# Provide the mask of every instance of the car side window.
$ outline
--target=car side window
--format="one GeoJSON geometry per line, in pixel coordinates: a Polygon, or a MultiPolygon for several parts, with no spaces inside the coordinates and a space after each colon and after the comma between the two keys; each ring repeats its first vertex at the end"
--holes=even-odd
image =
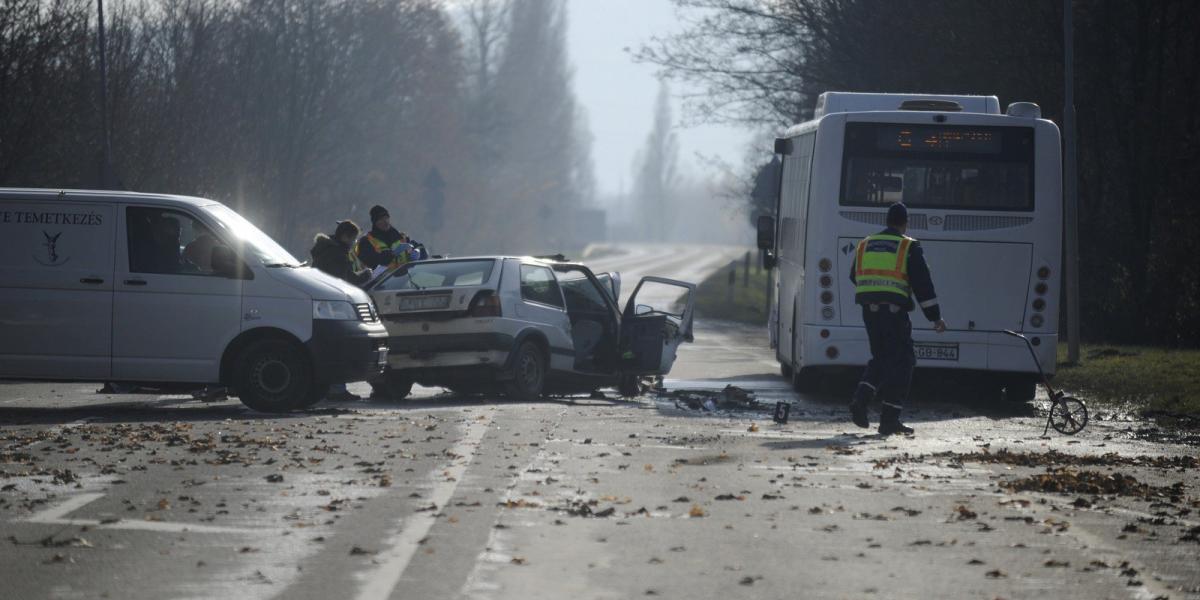
{"type": "Polygon", "coordinates": [[[560,285],[562,286],[568,309],[573,312],[606,312],[608,309],[603,296],[604,292],[593,284],[582,271],[572,270],[564,273],[559,272],[560,285]]]}
{"type": "Polygon", "coordinates": [[[553,273],[549,268],[533,265],[520,265],[520,287],[523,300],[564,308],[563,298],[556,279],[553,273]]]}
{"type": "Polygon", "coordinates": [[[129,271],[134,273],[203,275],[213,275],[212,260],[213,248],[220,245],[220,241],[207,226],[188,214],[175,210],[147,207],[126,207],[126,221],[129,271]]]}

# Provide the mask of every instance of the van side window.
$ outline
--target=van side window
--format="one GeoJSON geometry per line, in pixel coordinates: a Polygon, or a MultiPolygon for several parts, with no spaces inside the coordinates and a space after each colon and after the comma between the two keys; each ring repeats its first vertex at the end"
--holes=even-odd
{"type": "Polygon", "coordinates": [[[213,274],[211,261],[213,248],[221,243],[207,226],[181,211],[147,207],[126,207],[126,219],[129,271],[135,273],[207,275],[213,274]]]}
{"type": "Polygon", "coordinates": [[[522,298],[525,300],[562,308],[564,307],[562,294],[560,290],[555,276],[549,268],[533,265],[520,265],[520,287],[522,298]]]}

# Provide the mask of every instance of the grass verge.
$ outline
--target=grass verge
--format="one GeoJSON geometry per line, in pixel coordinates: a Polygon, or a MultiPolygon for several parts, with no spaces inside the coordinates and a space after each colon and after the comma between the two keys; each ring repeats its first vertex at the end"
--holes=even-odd
{"type": "Polygon", "coordinates": [[[1070,391],[1079,393],[1090,399],[1110,403],[1131,403],[1145,412],[1200,416],[1200,350],[1178,350],[1149,347],[1102,345],[1085,345],[1081,347],[1081,360],[1077,365],[1066,362],[1067,346],[1061,343],[1058,349],[1058,368],[1054,383],[1070,391]]]}
{"type": "Polygon", "coordinates": [[[748,282],[744,285],[743,261],[737,261],[736,266],[728,265],[711,275],[698,285],[696,308],[697,316],[701,318],[733,321],[751,324],[766,324],[768,315],[766,311],[767,285],[767,271],[752,266],[748,282]],[[729,283],[731,271],[735,274],[732,290],[729,283]]]}

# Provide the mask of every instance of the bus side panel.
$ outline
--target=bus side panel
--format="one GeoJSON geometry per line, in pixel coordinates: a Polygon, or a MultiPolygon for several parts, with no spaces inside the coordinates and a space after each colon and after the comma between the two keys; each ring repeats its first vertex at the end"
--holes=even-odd
{"type": "Polygon", "coordinates": [[[779,252],[779,287],[778,304],[780,325],[778,354],[782,363],[793,366],[799,366],[801,345],[799,338],[804,305],[803,294],[805,279],[805,260],[807,237],[808,194],[811,174],[815,133],[811,132],[796,137],[793,142],[794,151],[784,162],[783,182],[781,190],[779,252]]]}

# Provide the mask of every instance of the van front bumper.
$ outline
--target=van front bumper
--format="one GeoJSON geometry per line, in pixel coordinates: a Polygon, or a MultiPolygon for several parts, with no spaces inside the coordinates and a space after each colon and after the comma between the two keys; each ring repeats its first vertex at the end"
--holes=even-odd
{"type": "Polygon", "coordinates": [[[330,384],[370,380],[381,374],[386,369],[388,356],[388,334],[381,322],[350,321],[315,319],[313,323],[312,336],[306,345],[312,360],[315,381],[330,384]]]}

